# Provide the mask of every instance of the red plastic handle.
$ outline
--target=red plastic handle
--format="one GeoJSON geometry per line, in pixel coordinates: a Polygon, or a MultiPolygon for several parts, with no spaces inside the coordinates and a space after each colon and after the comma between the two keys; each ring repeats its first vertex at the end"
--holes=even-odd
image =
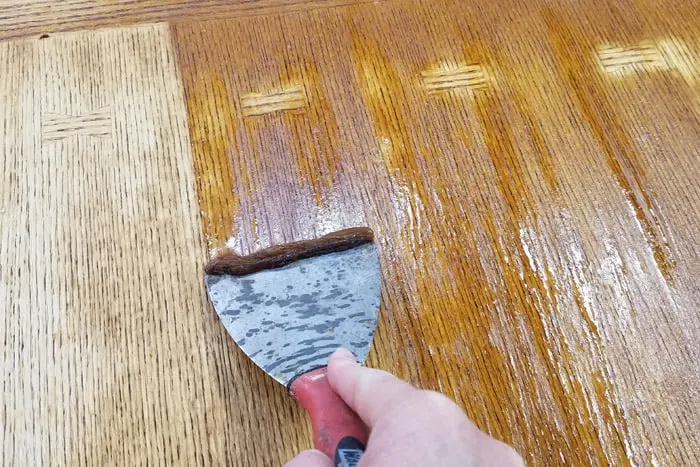
{"type": "Polygon", "coordinates": [[[327,455],[333,460],[336,448],[340,440],[349,436],[355,438],[366,445],[368,437],[368,429],[357,415],[332,389],[327,378],[327,368],[323,367],[306,373],[294,379],[290,387],[290,394],[305,408],[311,419],[314,436],[314,447],[327,455]]]}

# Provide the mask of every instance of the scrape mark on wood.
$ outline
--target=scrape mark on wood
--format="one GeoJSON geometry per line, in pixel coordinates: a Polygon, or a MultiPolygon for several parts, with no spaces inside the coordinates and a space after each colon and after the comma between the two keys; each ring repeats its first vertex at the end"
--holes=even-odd
{"type": "Polygon", "coordinates": [[[245,117],[262,115],[278,111],[295,110],[306,106],[308,101],[304,87],[298,85],[292,87],[269,93],[250,93],[246,94],[241,97],[241,108],[245,117]]]}
{"type": "Polygon", "coordinates": [[[422,82],[425,89],[429,94],[433,94],[452,90],[458,88],[465,88],[473,90],[482,89],[488,87],[488,77],[482,66],[478,64],[442,64],[434,68],[426,70],[421,73],[422,82]]]}
{"type": "Polygon", "coordinates": [[[636,71],[645,71],[668,68],[667,64],[655,43],[651,41],[642,41],[636,45],[628,47],[623,47],[608,45],[602,45],[598,47],[597,55],[601,65],[606,72],[613,74],[624,74],[636,71]]]}
{"type": "Polygon", "coordinates": [[[112,133],[112,120],[110,107],[105,107],[89,112],[83,115],[76,116],[54,113],[47,113],[42,116],[42,136],[43,140],[57,140],[73,136],[84,135],[88,136],[101,137],[110,136],[112,133]]]}
{"type": "Polygon", "coordinates": [[[675,267],[676,259],[669,241],[668,228],[662,221],[661,210],[655,199],[651,190],[647,188],[647,179],[643,164],[639,159],[631,138],[626,129],[616,118],[614,108],[605,93],[591,83],[588,77],[595,73],[593,61],[577,54],[576,51],[583,50],[580,40],[581,35],[575,32],[552,10],[548,10],[546,16],[558,62],[559,72],[567,81],[583,118],[585,118],[607,159],[607,164],[633,210],[654,257],[660,272],[669,283],[673,283],[672,271],[675,267]]]}

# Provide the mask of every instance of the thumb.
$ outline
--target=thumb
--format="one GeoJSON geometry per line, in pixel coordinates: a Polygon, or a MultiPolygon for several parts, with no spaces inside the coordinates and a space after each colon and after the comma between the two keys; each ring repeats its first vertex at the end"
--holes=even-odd
{"type": "Polygon", "coordinates": [[[286,463],[284,467],[333,467],[332,461],[323,453],[314,449],[312,450],[307,450],[302,452],[294,458],[286,463]]]}
{"type": "Polygon", "coordinates": [[[372,369],[363,367],[358,364],[354,355],[346,349],[340,348],[330,358],[328,366],[328,376],[330,385],[340,396],[360,417],[370,429],[382,415],[396,403],[402,401],[418,389],[382,370],[372,369]]]}

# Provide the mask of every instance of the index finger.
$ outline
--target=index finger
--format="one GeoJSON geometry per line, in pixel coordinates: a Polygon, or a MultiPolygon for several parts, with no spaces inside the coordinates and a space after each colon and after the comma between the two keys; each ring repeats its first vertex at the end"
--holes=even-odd
{"type": "Polygon", "coordinates": [[[368,427],[372,428],[378,419],[396,403],[402,401],[418,389],[409,384],[384,371],[360,366],[352,353],[345,349],[340,348],[330,358],[328,366],[328,376],[330,385],[336,392],[360,417],[368,427]]]}

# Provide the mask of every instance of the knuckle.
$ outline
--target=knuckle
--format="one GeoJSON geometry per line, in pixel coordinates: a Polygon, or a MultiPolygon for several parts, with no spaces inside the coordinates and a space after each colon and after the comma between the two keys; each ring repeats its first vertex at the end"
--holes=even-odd
{"type": "Polygon", "coordinates": [[[446,396],[438,392],[434,391],[423,391],[424,403],[432,409],[434,410],[447,411],[457,411],[461,412],[461,410],[456,404],[456,403],[446,396]]]}
{"type": "Polygon", "coordinates": [[[395,377],[388,373],[380,370],[372,369],[367,369],[365,373],[368,377],[360,379],[357,383],[354,388],[353,394],[355,401],[364,400],[373,396],[377,389],[390,386],[393,381],[395,381],[395,377]]]}
{"type": "Polygon", "coordinates": [[[420,409],[428,414],[439,414],[443,417],[452,414],[461,414],[462,412],[460,408],[448,397],[438,392],[427,390],[416,391],[412,405],[420,408],[420,409]]]}

